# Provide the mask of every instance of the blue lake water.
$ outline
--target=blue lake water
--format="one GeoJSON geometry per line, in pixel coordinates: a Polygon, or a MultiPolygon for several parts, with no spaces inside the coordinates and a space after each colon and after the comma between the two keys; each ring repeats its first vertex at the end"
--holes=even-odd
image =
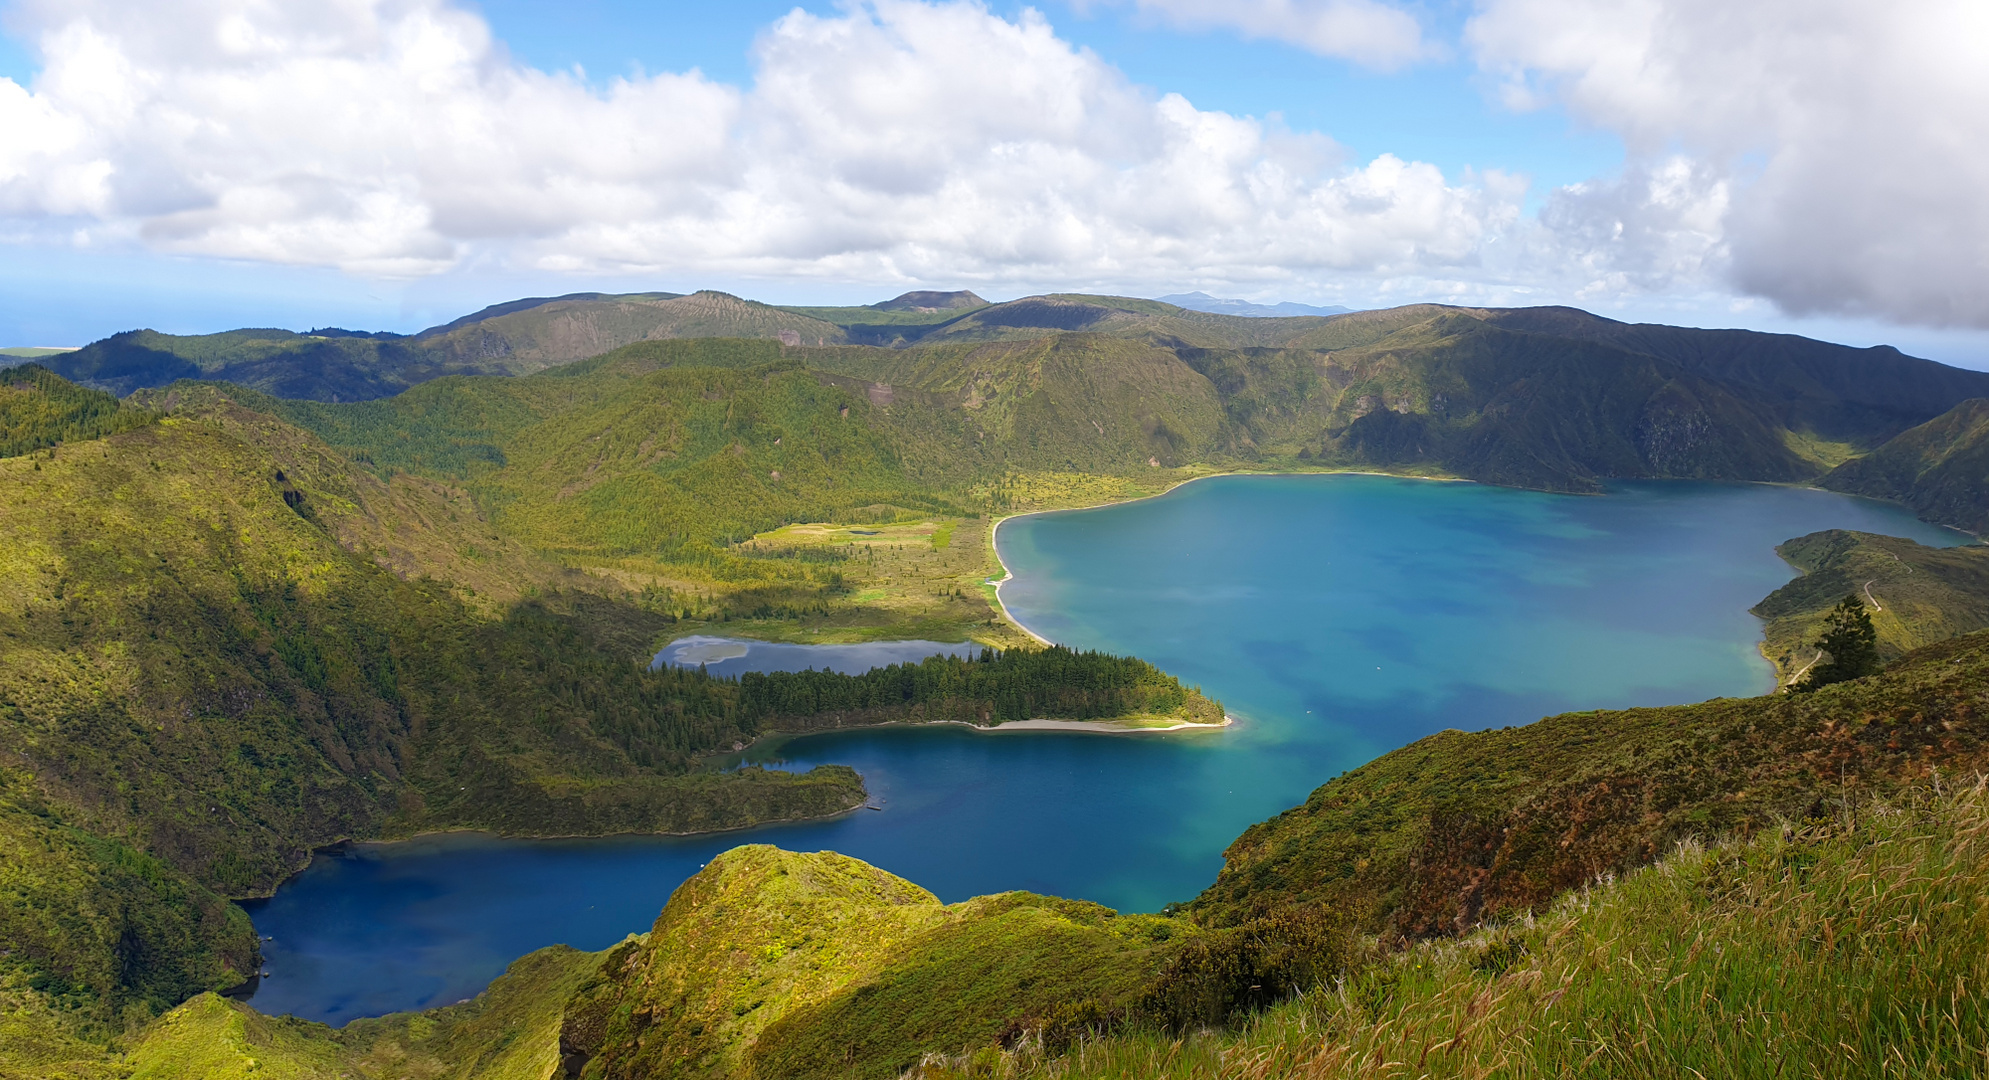
{"type": "MultiPolygon", "coordinates": [[[[861,770],[880,811],[709,837],[526,841],[454,834],[323,855],[272,899],[251,905],[272,974],[252,1001],[261,1010],[336,1022],[471,997],[518,955],[557,942],[595,950],[648,927],[674,887],[716,853],[748,841],[846,852],[919,882],[946,900],[1022,888],[1145,911],[1194,896],[1220,868],[1222,848],[1248,825],[1295,804],[1332,775],[1439,729],[1500,727],[1571,709],[1684,702],[1767,692],[1773,674],[1755,650],[1761,628],[1746,609],[1793,575],[1772,551],[1780,541],[1823,528],[1856,528],[1945,545],[1967,540],[1881,503],[1770,485],[1625,484],[1598,498],[1367,476],[1217,477],[1138,504],[1010,520],[996,538],[1012,574],[1002,598],[1025,624],[1060,643],[1140,655],[1220,699],[1240,723],[1227,731],[1135,736],[897,728],[819,735],[754,746],[748,758],[792,769],[841,762],[861,770]]],[[[832,656],[790,646],[794,667],[821,666],[832,656]]]]}

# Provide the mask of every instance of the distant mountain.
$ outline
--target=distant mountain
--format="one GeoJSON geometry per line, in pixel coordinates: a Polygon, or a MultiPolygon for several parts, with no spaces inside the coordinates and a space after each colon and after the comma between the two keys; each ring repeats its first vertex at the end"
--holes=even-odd
{"type": "Polygon", "coordinates": [[[963,290],[950,292],[932,291],[917,291],[907,292],[891,300],[872,305],[874,309],[882,311],[918,311],[925,312],[982,307],[987,306],[989,302],[970,291],[963,290]]]}
{"type": "Polygon", "coordinates": [[[1989,398],[1989,378],[1881,348],[1858,349],[1787,335],[1619,323],[1571,308],[1480,309],[1425,305],[1324,316],[1243,317],[1136,298],[1052,294],[986,305],[971,293],[911,293],[872,307],[775,307],[712,291],[692,294],[582,294],[514,300],[406,338],[339,330],[300,334],[270,328],[184,338],[137,330],[43,361],[53,372],[120,395],[186,378],[234,382],[281,398],[344,401],[383,398],[445,375],[521,375],[635,348],[629,359],[665,367],[782,360],[782,349],[804,348],[803,362],[827,374],[891,387],[897,401],[931,404],[935,423],[977,431],[966,453],[932,461],[936,477],[993,455],[1015,467],[1112,470],[1205,461],[1275,461],[1435,472],[1521,487],[1593,492],[1608,478],[1666,477],[1794,482],[1812,479],[1973,398],[1989,398]],[[712,349],[662,349],[663,342],[722,338],[712,349]]]}
{"type": "Polygon", "coordinates": [[[48,368],[67,378],[121,395],[187,378],[229,381],[283,398],[334,401],[365,400],[387,396],[444,375],[519,375],[597,355],[636,341],[684,337],[768,338],[815,346],[845,343],[848,336],[836,325],[722,293],[701,292],[687,296],[665,293],[613,295],[593,293],[512,301],[410,336],[331,329],[302,334],[275,328],[234,330],[212,335],[178,336],[143,330],[121,333],[71,352],[41,358],[48,368]]]}
{"type": "Polygon", "coordinates": [[[519,312],[549,304],[600,301],[608,302],[666,300],[678,298],[685,294],[658,292],[624,294],[608,294],[596,292],[583,292],[550,297],[531,297],[495,304],[447,323],[421,331],[415,337],[425,337],[442,335],[471,324],[519,312]]]}
{"type": "Polygon", "coordinates": [[[1353,310],[1342,306],[1321,307],[1284,301],[1274,305],[1262,305],[1238,299],[1216,298],[1204,292],[1182,293],[1157,298],[1162,302],[1201,312],[1260,318],[1269,317],[1328,316],[1347,313],[1353,310]]]}

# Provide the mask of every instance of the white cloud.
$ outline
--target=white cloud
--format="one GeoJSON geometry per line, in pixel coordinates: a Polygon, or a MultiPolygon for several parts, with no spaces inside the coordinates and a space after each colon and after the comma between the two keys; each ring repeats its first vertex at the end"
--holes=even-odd
{"type": "Polygon", "coordinates": [[[426,275],[471,261],[586,272],[655,271],[832,279],[1068,283],[1281,278],[1291,274],[1430,273],[1472,265],[1485,238],[1513,221],[1520,185],[1498,175],[1452,184],[1435,167],[1385,157],[1350,167],[1331,142],[1149,94],[1090,52],[1071,47],[1033,10],[1009,21],[970,1],[879,0],[826,17],[794,10],[761,35],[754,86],[736,89],[692,73],[622,78],[601,88],[515,64],[477,17],[442,0],[38,0],[19,13],[38,36],[44,64],[30,91],[0,79],[0,214],[21,227],[74,228],[175,253],[317,265],[388,276],[426,275]]]}
{"type": "Polygon", "coordinates": [[[1622,134],[1631,153],[1624,178],[1561,192],[1543,219],[1604,281],[1675,280],[1696,270],[1799,314],[1832,313],[1930,325],[1989,326],[1989,75],[1989,7],[1978,0],[1925,0],[1903,5],[1853,0],[1630,0],[1485,0],[1465,35],[1481,66],[1498,78],[1506,100],[1521,107],[1556,100],[1587,122],[1622,134]],[[1622,226],[1613,244],[1595,243],[1606,220],[1622,226]]]}
{"type": "Polygon", "coordinates": [[[1246,38],[1279,40],[1327,57],[1347,60],[1378,70],[1393,70],[1436,54],[1414,15],[1380,0],[1092,0],[1079,8],[1130,3],[1140,12],[1186,30],[1224,29],[1234,31],[1246,38]]]}

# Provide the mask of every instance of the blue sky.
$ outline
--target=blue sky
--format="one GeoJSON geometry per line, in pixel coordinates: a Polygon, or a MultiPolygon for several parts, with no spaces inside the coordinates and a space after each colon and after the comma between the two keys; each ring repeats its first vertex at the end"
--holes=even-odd
{"type": "MultiPolygon", "coordinates": [[[[913,286],[969,286],[996,298],[1071,286],[1148,296],[1200,287],[1222,295],[1368,306],[1428,299],[1473,303],[1566,302],[1622,318],[1785,330],[1862,344],[1886,342],[1952,362],[1989,367],[1988,317],[1931,284],[1910,295],[1896,273],[1848,283],[1817,273],[1803,235],[1759,196],[1783,159],[1838,148],[1778,147],[1775,115],[1723,130],[1693,117],[1692,86],[1611,86],[1618,73],[1511,42],[1544,36],[1519,22],[1542,7],[1495,1],[1390,6],[1380,0],[1238,0],[1270,12],[1356,10],[1411,17],[1421,33],[1420,60],[1382,63],[1277,23],[1239,21],[1195,0],[989,6],[979,22],[946,4],[800,5],[815,20],[780,37],[774,25],[798,5],[744,0],[729,4],[429,0],[429,8],[483,20],[500,47],[473,68],[566,73],[586,96],[545,105],[575,112],[574,129],[608,123],[618,83],[648,88],[656,130],[719,132],[739,171],[718,184],[678,163],[645,165],[647,180],[584,161],[587,149],[555,148],[511,186],[589,190],[546,226],[531,205],[481,191],[406,194],[434,176],[418,145],[371,178],[364,137],[330,148],[323,176],[272,176],[298,161],[294,146],[216,180],[206,161],[131,131],[102,132],[98,148],[118,176],[165,176],[183,208],[147,208],[142,186],[124,182],[81,213],[63,199],[55,166],[29,162],[50,172],[38,195],[15,198],[0,281],[0,343],[74,344],[140,324],[179,333],[258,325],[415,329],[512,296],[586,290],[719,288],[774,302],[867,303],[913,286]],[[1049,22],[1056,47],[1016,48],[1012,62],[1090,86],[1083,125],[1035,136],[999,113],[958,120],[961,99],[893,137],[954,139],[955,174],[920,180],[917,162],[820,212],[846,218],[813,233],[810,193],[766,194],[746,181],[763,146],[726,128],[776,130],[811,101],[896,58],[943,90],[959,41],[920,45],[916,20],[1002,39],[1034,10],[1049,22]],[[990,194],[990,218],[902,228],[937,205],[918,185],[980,197],[975,122],[1006,139],[1038,140],[1047,157],[1093,154],[1068,168],[1122,184],[1060,200],[1066,231],[1015,241],[1030,257],[988,255],[1046,212],[1014,191],[1061,185],[1055,165],[990,194]],[[1124,209],[1126,176],[1165,199],[1178,187],[1151,177],[1202,151],[1154,148],[1179,124],[1154,103],[1171,92],[1208,115],[1255,118],[1236,156],[1186,225],[1124,209]],[[785,100],[763,85],[762,62],[801,68],[811,90],[785,100]],[[695,70],[731,100],[685,97],[654,77],[695,70]],[[843,50],[802,41],[808,30],[875,31],[876,42],[843,50]],[[1415,184],[1371,168],[1380,155],[1436,167],[1415,184]],[[1271,174],[1289,191],[1238,210],[1238,195],[1271,174]],[[1499,80],[1517,70],[1528,80],[1532,107],[1511,108],[1499,80]],[[1340,156],[1324,165],[1290,138],[1314,133],[1332,140],[1340,156]],[[741,238],[704,247],[694,200],[711,199],[711,234],[741,238]],[[768,239],[756,231],[769,219],[798,221],[802,240],[768,239]],[[1153,124],[1118,148],[1119,130],[1153,124]],[[616,198],[647,207],[615,217],[616,198]]],[[[61,72],[87,58],[37,51],[28,43],[70,24],[41,10],[16,9],[0,44],[0,74],[60,111],[61,72]]],[[[201,76],[242,60],[239,50],[206,60],[148,60],[136,27],[124,56],[137,86],[148,62],[166,71],[146,85],[194,87],[160,109],[231,108],[199,94],[201,76]]],[[[790,169],[860,177],[864,168],[820,147],[796,149],[790,169]]],[[[76,14],[115,38],[119,0],[87,0],[76,14]]],[[[353,32],[350,59],[396,71],[373,37],[353,32]]],[[[308,15],[260,27],[277,51],[308,15]]],[[[256,56],[256,78],[296,78],[256,56]]],[[[518,96],[489,105],[501,126],[518,96]]],[[[318,123],[306,101],[290,129],[318,123]]],[[[283,100],[284,83],[269,81],[265,100],[283,100]]],[[[506,164],[543,148],[505,149],[506,164]]],[[[1798,86],[1809,72],[1770,74],[1798,86]]],[[[216,129],[251,128],[217,114],[216,129]]],[[[1709,68],[1707,86],[1733,84],[1709,68]]]]}

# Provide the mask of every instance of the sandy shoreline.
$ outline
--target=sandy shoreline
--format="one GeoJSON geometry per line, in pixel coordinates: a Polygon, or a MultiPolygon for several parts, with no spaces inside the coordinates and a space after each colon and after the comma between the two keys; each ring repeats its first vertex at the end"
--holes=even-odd
{"type": "Polygon", "coordinates": [[[711,756],[716,758],[742,754],[765,740],[807,737],[826,734],[896,728],[915,728],[945,726],[963,727],[982,734],[997,734],[1010,731],[1049,731],[1103,735],[1135,735],[1195,731],[1221,731],[1236,725],[1238,719],[1226,713],[1220,724],[1179,721],[1165,724],[1144,726],[1137,720],[1120,719],[1083,721],[1075,720],[1033,719],[985,725],[955,720],[920,721],[894,721],[795,731],[769,731],[757,736],[743,748],[711,756]]]}

